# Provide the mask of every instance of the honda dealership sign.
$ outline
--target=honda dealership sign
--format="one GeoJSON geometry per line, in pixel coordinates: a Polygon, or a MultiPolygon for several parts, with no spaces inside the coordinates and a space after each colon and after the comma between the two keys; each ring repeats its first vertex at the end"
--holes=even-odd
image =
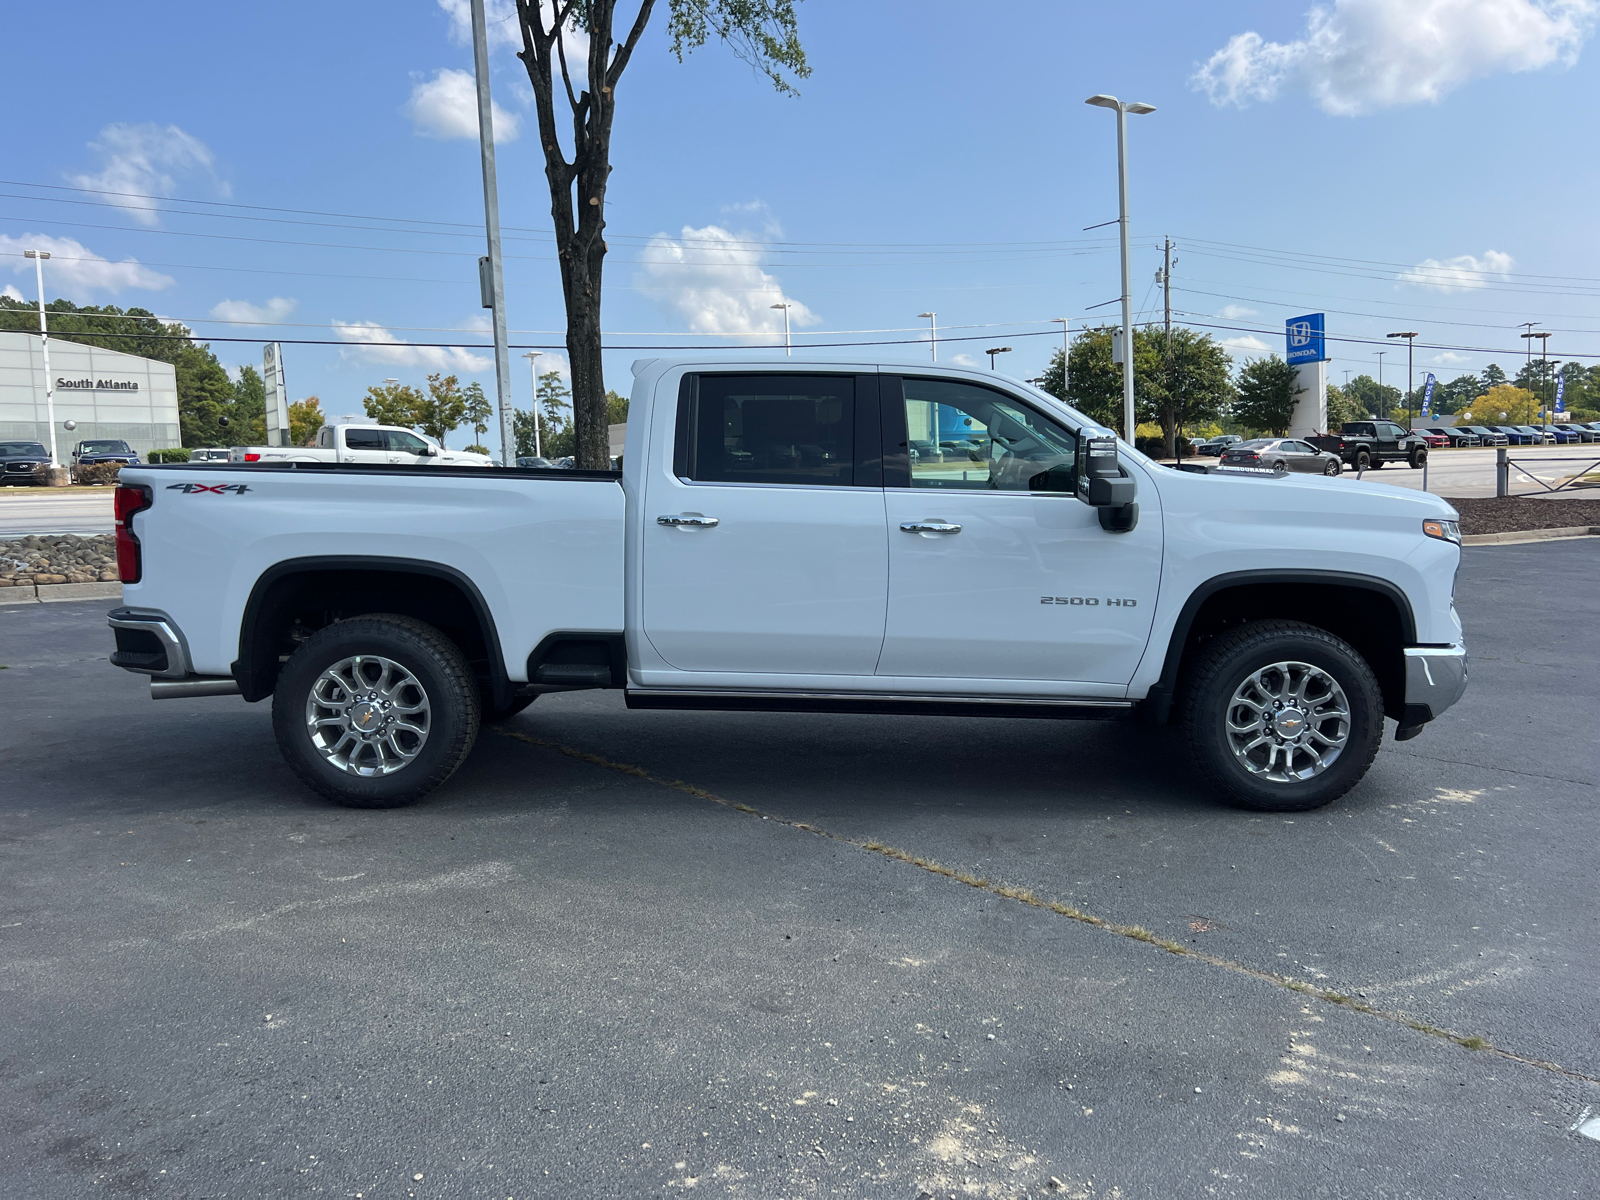
{"type": "Polygon", "coordinates": [[[264,346],[263,369],[263,380],[265,387],[265,411],[266,445],[285,446],[290,444],[287,394],[281,345],[276,343],[268,343],[264,346]]]}
{"type": "Polygon", "coordinates": [[[1325,314],[1315,313],[1289,319],[1286,323],[1286,361],[1292,365],[1325,361],[1324,324],[1325,314]]]}

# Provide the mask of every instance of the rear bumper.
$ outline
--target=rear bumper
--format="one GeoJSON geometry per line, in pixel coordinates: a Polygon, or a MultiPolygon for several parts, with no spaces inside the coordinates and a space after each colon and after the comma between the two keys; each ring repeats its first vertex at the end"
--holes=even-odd
{"type": "Polygon", "coordinates": [[[1404,649],[1405,663],[1405,699],[1408,725],[1418,725],[1436,718],[1458,701],[1464,693],[1468,680],[1467,653],[1465,645],[1442,647],[1408,647],[1404,649]]]}
{"type": "Polygon", "coordinates": [[[109,658],[112,664],[132,672],[164,679],[183,679],[191,674],[190,659],[182,632],[168,614],[159,610],[117,608],[108,613],[108,624],[116,636],[116,648],[109,658]]]}

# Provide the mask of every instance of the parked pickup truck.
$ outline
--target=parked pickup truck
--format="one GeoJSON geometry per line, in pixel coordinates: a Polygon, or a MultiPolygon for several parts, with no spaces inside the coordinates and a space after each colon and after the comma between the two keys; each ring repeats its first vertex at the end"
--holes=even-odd
{"type": "Polygon", "coordinates": [[[1386,420],[1344,422],[1339,435],[1318,435],[1304,439],[1320,449],[1337,453],[1345,464],[1360,471],[1379,468],[1388,462],[1404,462],[1419,470],[1427,460],[1428,445],[1422,437],[1386,420]]]}
{"type": "MultiPolygon", "coordinates": [[[[1390,717],[1407,740],[1462,695],[1468,665],[1452,592],[1461,554],[1456,512],[1433,494],[1305,476],[1203,474],[1160,466],[1053,397],[1011,379],[949,367],[706,360],[637,362],[622,471],[483,469],[323,463],[128,468],[115,498],[124,605],[110,613],[116,666],[151,676],[151,695],[270,697],[276,739],[289,765],[310,788],[354,807],[385,807],[413,801],[445,781],[466,757],[483,722],[500,721],[548,692],[620,688],[628,707],[1142,719],[1185,740],[1200,775],[1247,808],[1290,812],[1328,804],[1365,775],[1390,717]]],[[[715,754],[716,722],[705,722],[706,754],[715,754]]]]}
{"type": "Polygon", "coordinates": [[[401,427],[370,424],[341,423],[322,426],[313,445],[296,447],[274,446],[243,446],[230,448],[230,462],[251,464],[296,463],[374,464],[393,465],[441,465],[461,467],[488,467],[494,465],[490,456],[473,452],[447,450],[432,439],[401,427]]]}

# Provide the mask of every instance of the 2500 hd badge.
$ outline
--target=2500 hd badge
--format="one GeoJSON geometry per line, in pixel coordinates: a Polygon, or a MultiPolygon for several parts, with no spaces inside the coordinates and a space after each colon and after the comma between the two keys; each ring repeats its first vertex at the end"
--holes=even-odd
{"type": "MultiPolygon", "coordinates": [[[[1103,602],[1097,597],[1080,597],[1042,596],[1040,603],[1048,605],[1098,606],[1103,602]]],[[[1106,598],[1104,602],[1106,606],[1132,608],[1137,606],[1137,601],[1132,598],[1106,598]]]]}

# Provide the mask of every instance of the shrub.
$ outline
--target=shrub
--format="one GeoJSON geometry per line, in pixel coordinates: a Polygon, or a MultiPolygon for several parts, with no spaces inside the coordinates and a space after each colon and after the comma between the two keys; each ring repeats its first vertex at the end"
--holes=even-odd
{"type": "Polygon", "coordinates": [[[146,461],[150,463],[187,463],[190,459],[191,453],[188,448],[168,448],[166,449],[152,449],[146,456],[146,461]]]}
{"type": "Polygon", "coordinates": [[[487,455],[490,453],[487,447],[481,444],[476,444],[465,447],[465,452],[487,455]]]}
{"type": "Polygon", "coordinates": [[[114,485],[118,483],[121,467],[120,463],[100,463],[73,468],[73,481],[80,485],[114,485]]]}

